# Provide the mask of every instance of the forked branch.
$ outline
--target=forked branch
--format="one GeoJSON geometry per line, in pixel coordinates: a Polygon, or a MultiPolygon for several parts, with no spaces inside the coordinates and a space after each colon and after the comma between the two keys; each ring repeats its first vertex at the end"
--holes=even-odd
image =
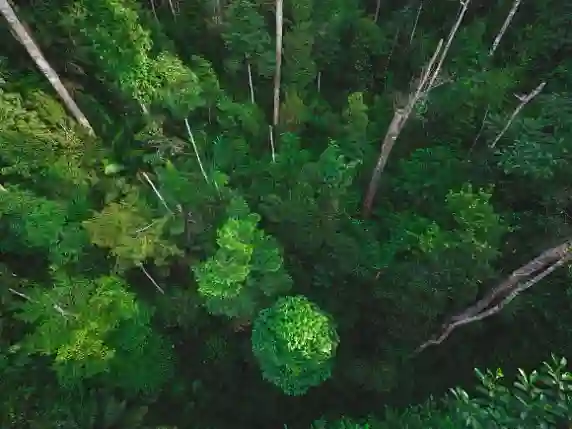
{"type": "Polygon", "coordinates": [[[563,266],[572,260],[572,238],[563,243],[545,251],[525,265],[516,270],[505,280],[492,290],[483,298],[463,311],[451,317],[448,322],[442,325],[441,331],[431,339],[422,344],[415,352],[419,353],[430,346],[440,344],[448,338],[453,331],[458,327],[479,321],[499,313],[503,308],[521,293],[534,285],[552,273],[558,268],[563,266]]]}

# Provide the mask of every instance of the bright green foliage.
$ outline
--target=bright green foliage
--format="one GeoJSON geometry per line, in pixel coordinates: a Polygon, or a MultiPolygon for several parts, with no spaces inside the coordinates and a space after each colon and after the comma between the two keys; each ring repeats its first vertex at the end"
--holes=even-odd
{"type": "Polygon", "coordinates": [[[384,419],[371,419],[364,421],[357,421],[347,418],[334,422],[318,421],[313,424],[312,429],[456,429],[460,428],[475,429],[487,428],[504,429],[522,428],[526,429],[567,427],[572,409],[572,374],[566,370],[566,359],[554,360],[550,363],[544,363],[540,369],[527,374],[522,369],[512,387],[502,383],[503,375],[499,368],[496,372],[488,371],[484,374],[476,370],[480,383],[477,396],[472,396],[460,388],[452,389],[452,393],[439,402],[432,400],[421,406],[410,407],[402,412],[387,410],[384,419]]]}
{"type": "Polygon", "coordinates": [[[331,376],[333,361],[339,341],[332,319],[316,305],[303,296],[283,297],[271,307],[262,311],[254,322],[252,334],[252,348],[261,368],[263,378],[273,383],[288,395],[302,395],[311,387],[319,385],[331,376]]]}
{"type": "MultiPolygon", "coordinates": [[[[26,178],[39,177],[43,178],[35,185],[40,189],[53,195],[68,198],[77,198],[86,185],[92,178],[92,174],[81,168],[83,157],[89,153],[88,145],[72,132],[69,123],[63,122],[51,125],[44,122],[40,116],[41,112],[35,111],[26,107],[26,100],[18,93],[7,92],[0,86],[0,145],[2,164],[0,172],[3,177],[16,174],[26,178]]],[[[55,111],[54,115],[64,117],[60,106],[52,106],[55,111]]],[[[51,105],[42,100],[42,105],[45,110],[51,105]]]]}
{"type": "Polygon", "coordinates": [[[237,196],[230,203],[228,210],[229,217],[217,233],[218,248],[215,254],[205,262],[193,268],[196,276],[200,294],[204,297],[209,313],[236,318],[251,320],[257,311],[269,302],[269,298],[286,292],[290,289],[292,281],[284,269],[281,252],[275,239],[258,229],[259,215],[250,212],[246,202],[237,196]]]}
{"type": "Polygon", "coordinates": [[[346,109],[343,112],[345,138],[340,143],[343,147],[344,154],[351,159],[356,159],[363,160],[366,153],[369,155],[369,151],[367,148],[367,129],[369,121],[368,114],[368,108],[364,101],[363,93],[357,92],[349,95],[346,109]]]}
{"type": "Polygon", "coordinates": [[[103,376],[117,386],[133,392],[153,392],[164,382],[169,374],[169,362],[161,348],[161,341],[148,327],[151,315],[149,310],[135,300],[135,296],[126,290],[122,280],[112,277],[104,277],[93,280],[56,276],[53,287],[47,290],[38,287],[30,291],[30,299],[22,304],[18,318],[35,326],[34,331],[23,340],[22,346],[32,354],[36,353],[52,357],[54,368],[61,383],[73,385],[98,375],[103,376]],[[129,354],[129,361],[124,360],[129,354]]]}
{"type": "Polygon", "coordinates": [[[3,221],[7,223],[9,234],[5,235],[0,242],[3,249],[11,251],[17,250],[22,246],[44,252],[49,255],[52,262],[56,264],[61,264],[77,260],[82,253],[84,247],[88,245],[88,238],[78,223],[70,220],[71,209],[61,202],[45,199],[31,192],[21,189],[17,186],[11,186],[0,192],[0,209],[3,221]]]}
{"type": "Polygon", "coordinates": [[[145,108],[155,103],[169,110],[176,117],[186,117],[191,110],[201,105],[200,95],[201,91],[197,77],[177,58],[163,51],[156,57],[152,54],[153,43],[149,32],[142,27],[138,14],[138,5],[130,0],[107,0],[96,3],[84,1],[74,2],[63,19],[63,24],[82,43],[82,47],[88,54],[89,60],[96,64],[103,79],[116,88],[127,98],[132,98],[145,108]]]}
{"type": "Polygon", "coordinates": [[[130,194],[123,200],[119,202],[111,202],[91,219],[83,222],[84,227],[89,233],[92,243],[100,247],[109,249],[112,255],[117,258],[117,266],[124,267],[138,265],[150,259],[159,264],[164,263],[169,257],[181,253],[176,247],[161,238],[167,218],[153,219],[142,207],[138,202],[138,197],[134,194],[130,194]]]}

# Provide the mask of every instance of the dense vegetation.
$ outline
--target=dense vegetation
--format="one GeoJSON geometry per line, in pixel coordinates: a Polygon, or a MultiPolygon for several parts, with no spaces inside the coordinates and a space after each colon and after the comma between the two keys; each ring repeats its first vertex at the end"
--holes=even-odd
{"type": "Polygon", "coordinates": [[[243,428],[336,429],[559,428],[572,416],[572,378],[565,357],[572,353],[572,269],[572,174],[567,165],[572,159],[572,1],[414,0],[396,3],[379,0],[164,0],[0,0],[0,277],[0,427],[24,429],[220,429],[243,428]]]}

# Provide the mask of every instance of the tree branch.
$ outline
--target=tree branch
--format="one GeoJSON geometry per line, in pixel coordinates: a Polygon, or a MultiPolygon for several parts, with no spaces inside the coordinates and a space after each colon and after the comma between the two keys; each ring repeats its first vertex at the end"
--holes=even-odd
{"type": "Polygon", "coordinates": [[[429,346],[441,344],[458,327],[481,320],[496,314],[521,293],[534,285],[562,266],[572,260],[572,238],[565,242],[544,252],[523,266],[516,270],[505,280],[492,290],[483,298],[460,313],[451,317],[442,327],[441,332],[421,345],[414,353],[418,354],[429,346]]]}
{"type": "Polygon", "coordinates": [[[522,0],[515,0],[511,9],[505,20],[501,29],[497,35],[489,52],[489,56],[493,56],[500,43],[500,42],[512,20],[522,0]]]}
{"type": "Polygon", "coordinates": [[[521,102],[517,107],[513,113],[509,120],[501,132],[497,136],[493,142],[489,147],[494,148],[498,142],[502,137],[508,129],[518,114],[524,107],[527,104],[535,97],[540,93],[546,84],[546,82],[543,82],[537,86],[534,90],[527,95],[523,96],[516,96],[521,102]]]}

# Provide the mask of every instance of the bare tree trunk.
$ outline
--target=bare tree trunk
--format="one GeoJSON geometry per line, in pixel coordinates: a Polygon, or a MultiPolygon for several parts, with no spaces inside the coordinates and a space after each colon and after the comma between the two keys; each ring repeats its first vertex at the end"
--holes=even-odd
{"type": "Polygon", "coordinates": [[[6,20],[13,34],[25,48],[30,56],[34,61],[37,67],[48,80],[74,118],[87,130],[89,134],[94,135],[94,132],[88,120],[79,108],[67,90],[62,83],[57,73],[50,65],[43,55],[41,51],[19,19],[8,1],[9,0],[0,0],[0,11],[6,20]]]}
{"type": "Polygon", "coordinates": [[[440,74],[441,68],[449,49],[463,19],[471,0],[461,0],[461,9],[447,39],[445,46],[442,50],[443,40],[440,41],[436,50],[419,80],[414,90],[409,94],[406,106],[397,106],[392,120],[383,140],[378,161],[371,177],[365,199],[363,205],[363,215],[367,218],[371,213],[373,203],[379,184],[379,180],[384,170],[391,152],[395,143],[407,121],[412,111],[420,100],[426,99],[429,92],[438,85],[437,79],[440,74]],[[438,57],[439,59],[435,66],[438,57]]]}
{"type": "Polygon", "coordinates": [[[492,290],[483,298],[460,313],[451,317],[442,327],[440,332],[433,338],[425,342],[415,352],[419,353],[429,346],[441,344],[457,327],[475,322],[497,314],[509,303],[521,293],[534,285],[560,267],[565,265],[572,260],[572,238],[563,243],[543,252],[525,265],[516,270],[505,280],[492,290]]]}
{"type": "Polygon", "coordinates": [[[283,21],[283,0],[276,0],[276,67],[274,79],[274,98],[273,121],[273,126],[276,127],[279,122],[280,98],[281,74],[282,55],[283,21]]]}
{"type": "MultiPolygon", "coordinates": [[[[393,147],[413,109],[417,103],[431,88],[426,86],[429,79],[433,72],[433,65],[441,49],[444,40],[441,40],[420,80],[415,92],[410,93],[407,106],[397,106],[392,119],[382,143],[379,157],[371,177],[365,199],[363,205],[363,213],[366,218],[370,215],[373,203],[379,184],[379,180],[384,170],[393,147]]],[[[434,71],[438,74],[438,69],[434,71]]]]}

